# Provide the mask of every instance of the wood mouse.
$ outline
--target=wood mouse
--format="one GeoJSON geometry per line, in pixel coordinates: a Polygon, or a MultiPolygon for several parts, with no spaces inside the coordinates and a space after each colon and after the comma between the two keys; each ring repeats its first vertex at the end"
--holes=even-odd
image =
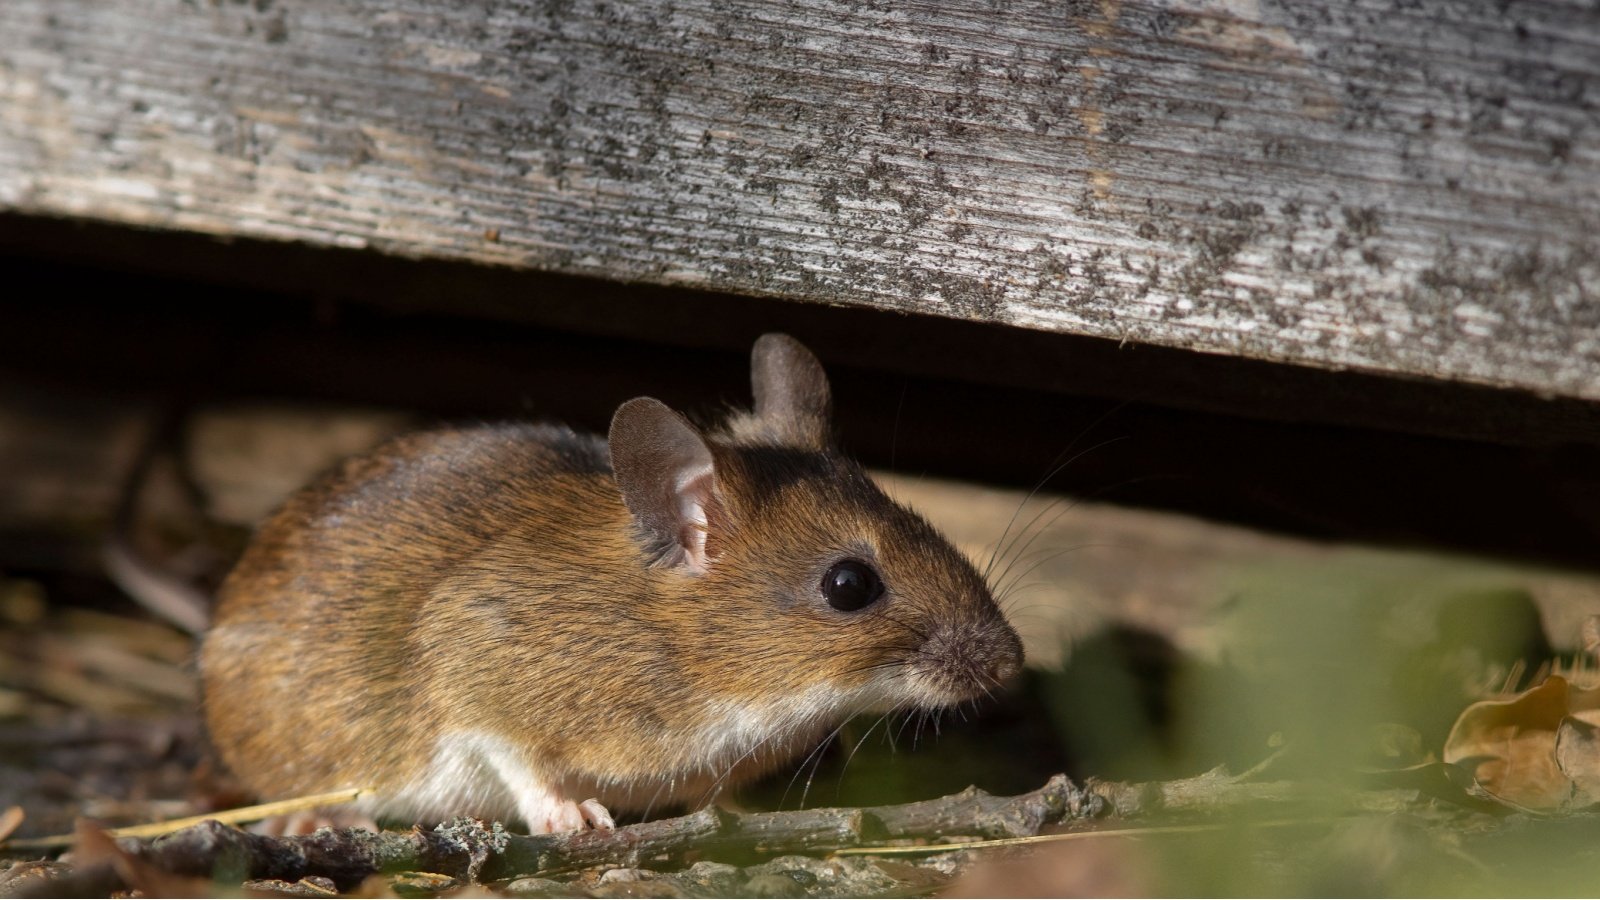
{"type": "Polygon", "coordinates": [[[504,424],[405,435],[344,463],[295,495],[264,523],[224,584],[200,653],[206,725],[223,762],[265,798],[371,786],[360,813],[431,823],[459,815],[522,821],[533,832],[612,826],[610,812],[699,802],[806,753],[848,717],[862,712],[951,705],[987,694],[1021,669],[1023,647],[975,568],[921,517],[894,502],[830,443],[831,390],[819,361],[792,337],[768,333],[752,353],[753,412],[734,412],[719,428],[703,430],[654,398],[638,397],[617,409],[607,439],[552,425],[504,424]]]}

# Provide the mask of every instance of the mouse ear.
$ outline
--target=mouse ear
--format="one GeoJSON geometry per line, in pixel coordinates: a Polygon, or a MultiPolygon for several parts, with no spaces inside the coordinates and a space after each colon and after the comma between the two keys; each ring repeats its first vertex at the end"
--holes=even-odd
{"type": "Polygon", "coordinates": [[[696,574],[707,569],[706,540],[706,509],[711,500],[714,483],[713,457],[703,437],[685,418],[654,398],[639,397],[622,404],[613,417],[609,433],[610,457],[615,479],[629,511],[662,564],[680,567],[696,574]]]}
{"type": "Polygon", "coordinates": [[[767,333],[756,340],[752,353],[752,385],[755,403],[754,412],[766,428],[785,443],[805,449],[823,450],[830,444],[831,392],[826,375],[819,361],[805,346],[790,336],[779,333],[767,333]]]}

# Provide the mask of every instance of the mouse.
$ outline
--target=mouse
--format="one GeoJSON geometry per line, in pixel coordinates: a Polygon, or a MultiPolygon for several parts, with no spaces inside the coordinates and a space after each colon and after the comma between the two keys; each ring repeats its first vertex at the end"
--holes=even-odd
{"type": "Polygon", "coordinates": [[[973,564],[920,515],[894,501],[834,445],[831,388],[819,359],[791,336],[766,333],[750,353],[754,405],[702,426],[650,396],[620,404],[604,437],[553,424],[491,424],[409,433],[343,462],[288,499],[262,524],[220,588],[199,652],[204,718],[211,743],[227,769],[265,800],[363,787],[356,814],[427,824],[465,815],[523,825],[531,834],[615,826],[615,815],[700,804],[809,753],[852,715],[957,705],[992,694],[1022,669],[1023,645],[973,564]]]}

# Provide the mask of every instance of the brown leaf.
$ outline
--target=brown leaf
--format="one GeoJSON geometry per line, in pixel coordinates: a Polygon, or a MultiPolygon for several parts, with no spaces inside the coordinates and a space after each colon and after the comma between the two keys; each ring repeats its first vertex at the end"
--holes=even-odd
{"type": "Polygon", "coordinates": [[[1487,793],[1513,804],[1533,809],[1552,809],[1593,802],[1584,783],[1600,777],[1600,755],[1591,745],[1584,721],[1573,718],[1575,704],[1586,719],[1596,714],[1594,700],[1600,700],[1600,692],[1575,689],[1562,677],[1551,675],[1539,685],[1512,698],[1479,702],[1465,709],[1455,724],[1445,744],[1443,760],[1467,769],[1487,793]],[[1558,758],[1558,736],[1566,724],[1566,766],[1558,758]]]}
{"type": "Polygon", "coordinates": [[[1554,753],[1558,768],[1575,786],[1577,804],[1588,805],[1600,801],[1600,728],[1575,717],[1567,717],[1559,725],[1556,735],[1554,753]]]}

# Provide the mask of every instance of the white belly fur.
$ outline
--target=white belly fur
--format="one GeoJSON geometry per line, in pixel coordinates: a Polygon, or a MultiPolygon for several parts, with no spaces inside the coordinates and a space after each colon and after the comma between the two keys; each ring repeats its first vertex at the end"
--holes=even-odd
{"type": "Polygon", "coordinates": [[[541,824],[550,820],[567,801],[586,799],[562,797],[524,761],[523,755],[505,738],[481,732],[458,732],[441,736],[431,763],[421,776],[392,794],[373,799],[370,809],[376,816],[435,823],[461,814],[502,821],[520,820],[535,832],[542,831],[541,824]]]}
{"type": "MultiPolygon", "coordinates": [[[[898,709],[900,697],[884,680],[877,679],[849,691],[821,685],[781,701],[754,704],[723,699],[706,701],[706,724],[686,740],[693,762],[660,760],[664,767],[678,770],[661,772],[659,779],[610,784],[604,789],[628,807],[680,801],[698,804],[712,801],[735,768],[766,752],[785,757],[804,752],[847,716],[864,711],[898,709]]],[[[361,803],[362,810],[377,817],[435,823],[461,814],[502,821],[521,820],[534,834],[570,826],[576,805],[590,796],[568,796],[570,790],[585,790],[563,780],[559,773],[539,772],[513,742],[499,735],[478,731],[447,733],[439,739],[432,760],[422,775],[394,792],[361,803]]]]}

